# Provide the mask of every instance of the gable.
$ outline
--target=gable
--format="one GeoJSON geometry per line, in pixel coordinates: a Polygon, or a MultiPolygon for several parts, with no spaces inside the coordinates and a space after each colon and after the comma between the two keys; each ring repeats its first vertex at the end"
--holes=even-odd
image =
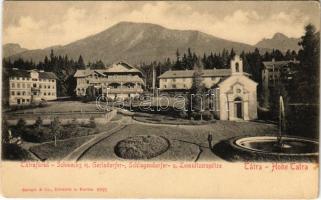
{"type": "Polygon", "coordinates": [[[219,87],[221,91],[223,91],[227,92],[233,90],[234,86],[238,86],[238,85],[243,88],[246,92],[256,90],[257,83],[251,79],[244,75],[234,75],[236,76],[231,76],[219,83],[219,87]]]}

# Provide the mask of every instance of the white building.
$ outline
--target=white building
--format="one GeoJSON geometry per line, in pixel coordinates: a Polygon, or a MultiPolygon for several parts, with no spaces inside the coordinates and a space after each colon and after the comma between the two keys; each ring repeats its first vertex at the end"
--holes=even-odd
{"type": "Polygon", "coordinates": [[[27,105],[27,104],[40,102],[42,100],[53,100],[57,99],[57,91],[56,80],[57,78],[55,74],[51,72],[47,72],[35,70],[24,70],[12,69],[9,73],[9,105],[27,105]]]}
{"type": "MultiPolygon", "coordinates": [[[[206,88],[211,89],[215,95],[215,111],[217,116],[222,120],[252,120],[257,118],[257,83],[250,79],[248,74],[243,71],[243,61],[239,56],[235,56],[233,60],[231,60],[230,69],[222,69],[202,70],[202,81],[206,88]]],[[[175,71],[168,71],[159,76],[160,91],[173,91],[188,90],[192,87],[194,70],[177,70],[175,71]]]]}
{"type": "Polygon", "coordinates": [[[118,98],[123,98],[136,97],[143,93],[143,88],[145,84],[143,78],[143,73],[138,69],[124,62],[119,62],[110,66],[105,69],[93,69],[77,70],[74,76],[77,80],[77,84],[76,91],[77,96],[85,96],[87,88],[91,86],[98,90],[101,95],[108,95],[108,97],[113,99],[118,98]]]}

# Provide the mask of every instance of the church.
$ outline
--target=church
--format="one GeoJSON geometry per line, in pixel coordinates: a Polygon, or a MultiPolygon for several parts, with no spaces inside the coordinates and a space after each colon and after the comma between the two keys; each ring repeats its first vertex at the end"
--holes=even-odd
{"type": "MultiPolygon", "coordinates": [[[[249,74],[243,71],[243,61],[237,54],[230,62],[230,69],[216,69],[202,70],[202,81],[205,87],[214,95],[215,99],[214,106],[215,104],[214,114],[221,120],[252,120],[257,119],[257,83],[249,78],[249,74]]],[[[159,81],[160,91],[173,92],[185,90],[189,90],[191,88],[193,81],[194,70],[169,70],[158,77],[159,81]]]]}

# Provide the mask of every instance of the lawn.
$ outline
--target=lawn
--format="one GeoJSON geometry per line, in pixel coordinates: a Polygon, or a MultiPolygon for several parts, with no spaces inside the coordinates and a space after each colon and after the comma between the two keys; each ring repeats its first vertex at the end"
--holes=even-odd
{"type": "Polygon", "coordinates": [[[79,146],[92,138],[94,136],[84,136],[82,137],[81,137],[69,139],[62,141],[57,141],[57,146],[54,145],[54,142],[50,142],[45,144],[38,145],[30,148],[31,153],[32,152],[38,157],[42,160],[58,160],[62,159],[79,146]]]}
{"type": "Polygon", "coordinates": [[[28,112],[37,113],[42,113],[61,112],[94,112],[99,111],[94,102],[86,103],[85,103],[78,101],[55,101],[51,102],[48,102],[46,107],[27,108],[22,110],[13,111],[8,113],[30,113],[28,112]]]}
{"type": "Polygon", "coordinates": [[[121,140],[138,135],[154,135],[166,137],[170,142],[170,148],[164,153],[150,160],[176,161],[180,160],[187,161],[195,161],[196,159],[207,160],[221,160],[217,156],[209,151],[207,138],[209,133],[213,135],[213,145],[224,139],[236,136],[245,135],[257,135],[278,133],[276,125],[254,122],[242,122],[218,121],[213,124],[194,126],[186,126],[182,125],[178,126],[144,125],[138,124],[132,124],[123,129],[110,137],[100,142],[89,149],[80,160],[125,160],[118,157],[114,152],[115,145],[121,140]]]}
{"type": "MultiPolygon", "coordinates": [[[[76,131],[78,136],[79,137],[75,137],[63,140],[58,140],[57,142],[57,146],[54,146],[54,142],[48,142],[44,143],[34,146],[29,149],[32,152],[38,157],[43,160],[58,160],[62,159],[78,147],[87,141],[94,137],[94,135],[83,136],[79,136],[87,132],[85,131],[87,130],[83,131],[79,129],[85,129],[81,127],[77,127],[76,131]]],[[[100,132],[112,129],[115,125],[115,123],[111,122],[105,125],[98,125],[94,128],[90,128],[91,134],[100,133],[100,132]]]]}

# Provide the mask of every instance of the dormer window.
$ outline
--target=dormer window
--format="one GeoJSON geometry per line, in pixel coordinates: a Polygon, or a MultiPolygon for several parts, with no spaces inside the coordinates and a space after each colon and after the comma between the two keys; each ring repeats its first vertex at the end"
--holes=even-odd
{"type": "Polygon", "coordinates": [[[240,63],[236,62],[235,67],[236,72],[239,72],[239,64],[240,63]]]}

